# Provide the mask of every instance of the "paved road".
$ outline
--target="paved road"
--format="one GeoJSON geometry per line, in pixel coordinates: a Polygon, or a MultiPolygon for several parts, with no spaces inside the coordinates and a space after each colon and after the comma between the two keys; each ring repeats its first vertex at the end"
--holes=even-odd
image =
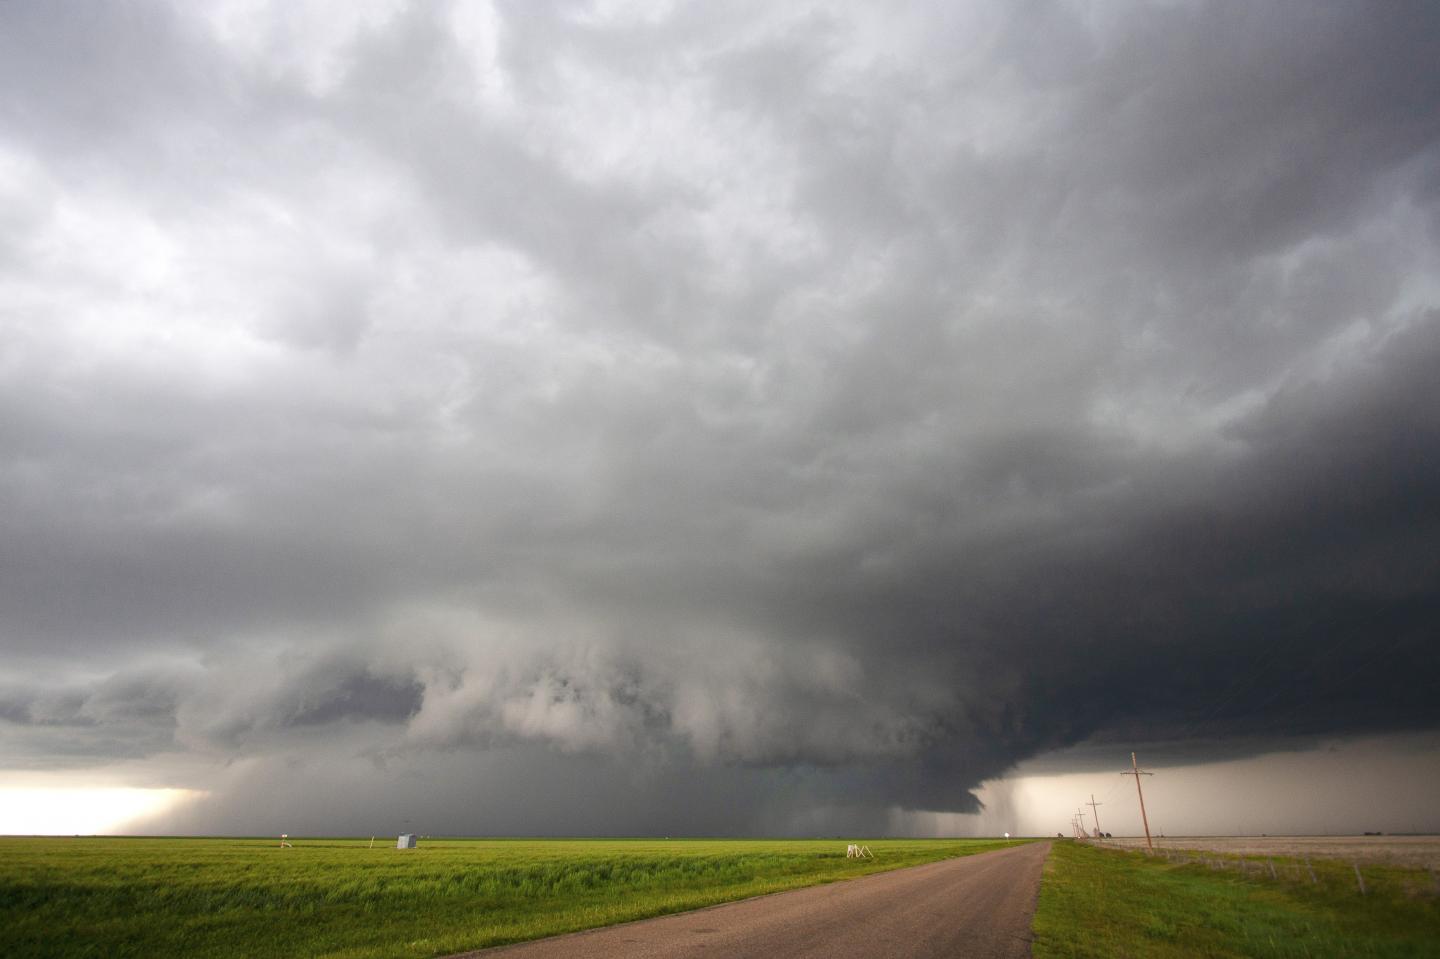
{"type": "Polygon", "coordinates": [[[990,958],[1030,957],[1030,925],[1036,903],[1042,865],[1050,844],[1041,842],[722,905],[680,914],[467,954],[475,959],[662,959],[703,956],[707,959],[805,959],[868,959],[950,957],[990,958]]]}

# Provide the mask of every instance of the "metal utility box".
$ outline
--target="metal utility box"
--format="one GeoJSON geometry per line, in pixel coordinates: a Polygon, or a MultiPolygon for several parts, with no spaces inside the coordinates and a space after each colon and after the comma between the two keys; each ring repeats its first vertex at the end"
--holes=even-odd
{"type": "Polygon", "coordinates": [[[398,837],[397,849],[414,849],[417,845],[417,836],[414,834],[403,834],[398,837]]]}

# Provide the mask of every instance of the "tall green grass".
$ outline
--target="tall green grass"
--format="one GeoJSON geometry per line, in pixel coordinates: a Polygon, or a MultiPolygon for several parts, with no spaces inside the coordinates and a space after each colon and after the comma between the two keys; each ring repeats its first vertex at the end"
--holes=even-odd
{"type": "Polygon", "coordinates": [[[296,840],[294,848],[280,849],[275,840],[228,839],[0,838],[0,957],[27,957],[348,957],[434,956],[604,925],[1002,847],[1010,843],[978,840],[869,840],[875,860],[846,860],[842,841],[645,840],[423,840],[417,850],[395,850],[393,838],[369,849],[367,840],[296,840]]]}
{"type": "Polygon", "coordinates": [[[1304,864],[1276,858],[1276,878],[1270,877],[1269,862],[1256,862],[1243,872],[1233,856],[1230,868],[1218,869],[1220,856],[1202,853],[1210,862],[1174,863],[1138,852],[1107,850],[1070,842],[1056,842],[1046,864],[1034,926],[1033,954],[1039,959],[1179,959],[1183,957],[1306,959],[1313,957],[1354,957],[1360,959],[1433,959],[1440,956],[1440,897],[1436,897],[1432,877],[1423,870],[1365,866],[1366,895],[1361,895],[1350,863],[1314,860],[1315,882],[1304,864]]]}

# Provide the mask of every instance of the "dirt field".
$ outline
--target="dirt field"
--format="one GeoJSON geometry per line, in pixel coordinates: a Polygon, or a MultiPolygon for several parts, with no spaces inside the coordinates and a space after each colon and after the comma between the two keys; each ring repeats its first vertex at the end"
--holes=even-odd
{"type": "MultiPolygon", "coordinates": [[[[1313,836],[1291,837],[1167,837],[1154,839],[1156,848],[1203,850],[1235,855],[1258,856],[1339,858],[1347,861],[1440,869],[1440,836],[1313,836]]],[[[1126,848],[1145,848],[1145,838],[1126,837],[1103,840],[1098,844],[1126,848]]]]}

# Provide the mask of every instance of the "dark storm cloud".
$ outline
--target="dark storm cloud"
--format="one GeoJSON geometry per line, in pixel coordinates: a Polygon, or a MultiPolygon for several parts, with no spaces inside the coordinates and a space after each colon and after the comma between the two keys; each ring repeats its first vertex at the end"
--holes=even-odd
{"type": "Polygon", "coordinates": [[[912,7],[897,12],[706,5],[605,11],[583,5],[114,6],[86,13],[15,2],[0,6],[0,508],[0,749],[16,768],[138,756],[161,770],[200,757],[233,764],[192,826],[211,829],[273,788],[324,818],[368,781],[348,829],[387,814],[396,781],[418,776],[436,829],[542,831],[573,814],[569,831],[686,831],[674,803],[707,831],[822,829],[870,821],[887,807],[973,810],[969,788],[1032,755],[1082,742],[1174,741],[1195,756],[1335,734],[1434,728],[1440,595],[1437,199],[1440,180],[1440,23],[1418,6],[1342,4],[912,7]],[[596,800],[534,806],[526,781],[596,800]],[[309,763],[311,799],[280,789],[288,768],[309,763]],[[483,821],[467,817],[476,789],[493,800],[483,821]]]}
{"type": "MultiPolygon", "coordinates": [[[[295,662],[295,656],[279,656],[260,673],[267,680],[253,681],[239,696],[215,688],[214,676],[202,693],[184,704],[182,731],[195,735],[194,745],[223,750],[239,750],[291,729],[304,731],[341,722],[403,723],[419,710],[424,687],[412,674],[387,675],[348,656],[331,655],[309,662],[295,662]]],[[[229,664],[229,669],[213,671],[228,676],[240,671],[240,664],[229,664]]]]}

